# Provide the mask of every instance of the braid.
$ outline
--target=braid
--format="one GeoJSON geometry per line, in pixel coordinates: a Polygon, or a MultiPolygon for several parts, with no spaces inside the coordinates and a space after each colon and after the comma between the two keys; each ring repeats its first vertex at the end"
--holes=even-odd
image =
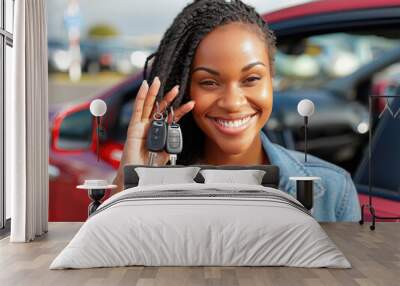
{"type": "Polygon", "coordinates": [[[153,53],[149,55],[146,60],[145,63],[143,71],[143,80],[146,80],[147,79],[147,75],[148,63],[156,54],[157,53],[153,53]]]}
{"type": "MultiPolygon", "coordinates": [[[[254,8],[238,0],[227,1],[223,0],[196,0],[184,8],[175,18],[170,27],[166,30],[157,50],[147,58],[142,77],[151,83],[156,75],[160,78],[161,84],[157,98],[158,102],[174,86],[179,84],[181,88],[172,105],[175,108],[189,100],[190,80],[190,71],[192,62],[197,48],[202,39],[209,33],[217,27],[233,22],[240,22],[248,24],[265,42],[267,47],[271,74],[273,74],[273,68],[275,48],[275,38],[273,32],[269,29],[267,24],[254,8]],[[152,67],[149,74],[147,74],[148,62],[153,58],[152,67]]],[[[178,159],[178,164],[192,164],[202,155],[204,139],[204,135],[195,123],[191,113],[189,113],[182,118],[180,122],[183,131],[184,147],[182,152],[178,159]]]]}

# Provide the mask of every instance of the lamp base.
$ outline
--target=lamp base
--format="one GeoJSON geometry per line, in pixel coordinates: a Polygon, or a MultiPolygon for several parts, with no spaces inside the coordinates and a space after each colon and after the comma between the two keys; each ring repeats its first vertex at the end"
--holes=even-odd
{"type": "Polygon", "coordinates": [[[89,216],[94,212],[95,212],[100,205],[101,205],[101,201],[105,195],[106,189],[88,189],[88,194],[90,198],[92,201],[88,207],[88,216],[89,216]]]}
{"type": "Polygon", "coordinates": [[[296,192],[297,200],[301,202],[304,206],[306,209],[311,210],[313,206],[313,181],[311,180],[297,180],[296,183],[296,192]]]}
{"type": "Polygon", "coordinates": [[[296,181],[296,197],[299,202],[302,203],[305,208],[310,211],[313,207],[313,185],[315,180],[320,180],[321,178],[320,177],[308,176],[304,176],[302,177],[289,177],[290,180],[292,180],[296,181]]]}

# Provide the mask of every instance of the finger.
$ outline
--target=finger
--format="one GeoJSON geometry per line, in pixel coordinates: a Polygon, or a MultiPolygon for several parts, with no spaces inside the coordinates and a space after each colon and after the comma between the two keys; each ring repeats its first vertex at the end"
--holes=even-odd
{"type": "Polygon", "coordinates": [[[179,92],[179,85],[177,85],[168,92],[160,103],[160,112],[164,112],[167,107],[168,109],[168,107],[172,102],[178,94],[179,92]]]}
{"type": "Polygon", "coordinates": [[[166,165],[169,160],[169,155],[171,155],[166,152],[167,151],[161,151],[163,152],[159,152],[157,153],[156,162],[157,166],[162,166],[166,165]]]}
{"type": "MultiPolygon", "coordinates": [[[[191,111],[194,107],[195,106],[195,102],[194,101],[190,101],[186,103],[178,108],[179,109],[174,110],[174,121],[177,122],[186,114],[191,111]]],[[[173,115],[169,114],[168,122],[171,123],[172,123],[172,116],[173,115]]]]}
{"type": "Polygon", "coordinates": [[[148,93],[148,84],[146,80],[144,80],[141,85],[135,99],[134,98],[133,109],[133,113],[131,118],[131,122],[139,122],[141,119],[142,115],[143,107],[147,93],[148,93]]]}
{"type": "Polygon", "coordinates": [[[152,112],[155,100],[160,87],[160,81],[158,77],[155,77],[150,87],[147,95],[145,101],[143,109],[142,118],[142,120],[145,120],[149,119],[151,112],[152,112]]]}

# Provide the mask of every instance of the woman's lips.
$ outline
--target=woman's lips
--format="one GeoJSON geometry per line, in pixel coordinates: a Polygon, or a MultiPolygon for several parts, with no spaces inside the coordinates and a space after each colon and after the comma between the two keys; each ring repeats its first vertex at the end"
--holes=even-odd
{"type": "Polygon", "coordinates": [[[249,127],[255,119],[257,117],[258,113],[253,114],[245,116],[235,119],[230,119],[215,117],[208,117],[217,129],[222,133],[229,135],[237,135],[239,134],[249,127]]]}

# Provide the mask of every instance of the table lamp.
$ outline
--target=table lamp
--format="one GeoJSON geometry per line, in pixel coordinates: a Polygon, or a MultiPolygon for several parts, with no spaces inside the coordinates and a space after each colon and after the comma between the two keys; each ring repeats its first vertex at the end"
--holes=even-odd
{"type": "Polygon", "coordinates": [[[304,122],[305,126],[304,130],[305,146],[304,150],[305,156],[305,162],[307,162],[307,146],[308,148],[307,141],[307,135],[308,123],[308,119],[314,112],[314,104],[311,100],[307,99],[303,99],[298,103],[297,110],[300,115],[304,117],[304,122]]]}
{"type": "Polygon", "coordinates": [[[96,118],[96,132],[97,134],[96,143],[97,161],[99,161],[99,148],[100,148],[99,144],[99,140],[101,128],[101,117],[105,114],[107,110],[107,106],[105,102],[100,99],[96,99],[91,102],[90,107],[90,111],[92,115],[96,118]]]}
{"type": "MultiPolygon", "coordinates": [[[[95,179],[97,180],[85,180],[84,184],[77,186],[77,189],[82,189],[87,190],[88,194],[92,201],[88,207],[88,214],[89,216],[96,211],[99,206],[101,205],[101,201],[104,197],[107,189],[113,189],[117,187],[116,185],[112,185],[108,184],[106,180],[101,180],[95,179]]],[[[90,106],[90,110],[91,114],[95,117],[96,121],[96,132],[97,134],[96,143],[97,161],[99,161],[99,144],[100,132],[102,132],[101,125],[101,117],[106,113],[107,109],[107,105],[102,99],[96,99],[91,102],[90,106]]]]}
{"type": "MultiPolygon", "coordinates": [[[[321,177],[307,176],[301,177],[290,177],[290,180],[296,181],[296,198],[303,204],[305,208],[311,211],[313,207],[313,184],[315,180],[319,180],[321,177]]],[[[298,103],[297,110],[300,115],[304,117],[304,122],[305,126],[304,130],[305,146],[304,150],[305,156],[305,162],[307,162],[307,138],[308,120],[310,116],[314,113],[314,105],[312,101],[308,99],[303,99],[298,103]]]]}

